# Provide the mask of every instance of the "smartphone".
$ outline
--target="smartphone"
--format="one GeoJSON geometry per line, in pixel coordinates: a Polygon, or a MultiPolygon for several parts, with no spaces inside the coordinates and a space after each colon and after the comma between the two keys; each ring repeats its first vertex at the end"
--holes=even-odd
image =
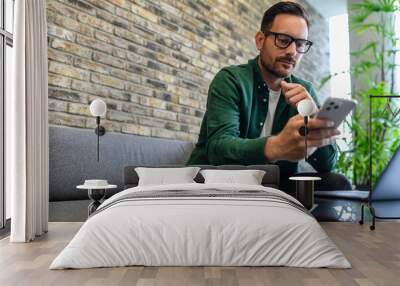
{"type": "Polygon", "coordinates": [[[326,100],[315,116],[315,118],[323,119],[327,119],[334,122],[334,127],[332,128],[337,128],[345,119],[355,107],[358,101],[340,98],[330,97],[326,99],[326,100]]]}

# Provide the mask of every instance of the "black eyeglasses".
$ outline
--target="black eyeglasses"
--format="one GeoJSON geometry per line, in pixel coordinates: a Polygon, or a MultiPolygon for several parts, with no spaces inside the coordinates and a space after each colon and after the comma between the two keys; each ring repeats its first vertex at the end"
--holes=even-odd
{"type": "Polygon", "coordinates": [[[304,39],[296,39],[292,37],[289,35],[283,33],[279,33],[268,31],[264,31],[266,32],[263,32],[265,36],[272,35],[274,35],[275,39],[275,45],[279,48],[280,48],[284,49],[288,47],[294,42],[295,42],[296,47],[296,51],[299,53],[307,53],[312,45],[313,44],[311,41],[304,39]]]}

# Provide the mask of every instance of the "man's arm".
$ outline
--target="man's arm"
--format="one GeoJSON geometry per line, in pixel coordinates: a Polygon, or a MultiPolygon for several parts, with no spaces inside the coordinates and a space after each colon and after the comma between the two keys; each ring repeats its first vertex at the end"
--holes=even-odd
{"type": "Polygon", "coordinates": [[[240,132],[239,128],[240,124],[240,89],[232,73],[226,69],[222,69],[216,76],[210,86],[208,94],[207,107],[207,153],[209,162],[214,165],[229,164],[242,164],[246,165],[253,164],[265,164],[264,151],[264,146],[266,141],[265,137],[253,139],[240,138],[240,132]]]}
{"type": "MultiPolygon", "coordinates": [[[[324,172],[332,170],[335,166],[337,153],[336,146],[328,143],[333,139],[331,137],[339,134],[340,132],[332,127],[329,121],[310,118],[308,124],[309,130],[308,143],[308,148],[315,147],[319,148],[306,160],[319,172],[324,172]]],[[[304,137],[299,134],[299,128],[304,125],[304,119],[299,114],[290,118],[283,130],[277,136],[271,137],[266,146],[266,158],[273,160],[282,160],[297,161],[304,158],[305,148],[304,137]]],[[[305,99],[312,99],[317,106],[320,106],[319,102],[311,83],[305,82],[303,84],[295,83],[289,83],[282,81],[281,86],[287,102],[295,108],[299,102],[305,99]]]]}

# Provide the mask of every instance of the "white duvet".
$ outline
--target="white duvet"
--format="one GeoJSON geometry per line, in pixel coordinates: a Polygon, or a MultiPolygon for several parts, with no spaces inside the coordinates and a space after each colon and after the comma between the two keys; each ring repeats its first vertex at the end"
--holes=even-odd
{"type": "Polygon", "coordinates": [[[177,190],[203,190],[213,188],[220,190],[261,190],[284,196],[291,200],[296,200],[276,189],[251,185],[225,184],[194,184],[189,184],[137,187],[125,190],[108,199],[98,209],[105,208],[87,220],[72,240],[50,265],[50,269],[106,267],[136,265],[157,266],[278,266],[351,268],[350,264],[313,217],[290,205],[260,199],[232,198],[158,198],[128,201],[112,204],[117,199],[131,192],[177,190]]]}

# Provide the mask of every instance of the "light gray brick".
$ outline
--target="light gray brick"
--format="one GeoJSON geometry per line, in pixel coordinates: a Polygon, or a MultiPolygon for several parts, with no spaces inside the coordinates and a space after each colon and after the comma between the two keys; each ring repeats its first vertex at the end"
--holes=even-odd
{"type": "Polygon", "coordinates": [[[167,123],[163,120],[160,120],[153,117],[139,117],[139,124],[143,126],[143,125],[146,126],[153,127],[164,128],[166,124],[167,123]]]}
{"type": "Polygon", "coordinates": [[[130,0],[108,0],[108,1],[118,7],[116,7],[117,10],[119,6],[120,7],[126,9],[130,9],[131,5],[132,5],[130,0]]]}
{"type": "Polygon", "coordinates": [[[127,41],[120,38],[115,37],[107,33],[100,31],[95,31],[95,38],[101,41],[108,43],[112,45],[120,48],[126,50],[128,49],[128,45],[129,45],[127,41]]]}
{"type": "Polygon", "coordinates": [[[202,125],[201,124],[201,119],[200,119],[197,117],[190,116],[182,114],[178,114],[177,120],[179,121],[177,122],[182,122],[182,123],[198,126],[202,125]]]}
{"type": "Polygon", "coordinates": [[[158,99],[157,98],[147,97],[141,96],[139,101],[141,105],[149,106],[155,108],[161,109],[165,109],[166,107],[166,102],[158,99]]]}
{"type": "Polygon", "coordinates": [[[127,85],[128,81],[134,83],[140,83],[140,76],[139,76],[136,74],[131,73],[127,72],[124,70],[113,68],[109,68],[110,73],[111,75],[116,77],[125,81],[125,85],[126,83],[127,85]]]}
{"type": "Polygon", "coordinates": [[[95,10],[92,6],[85,2],[87,2],[88,1],[78,0],[59,0],[57,1],[62,2],[75,8],[76,8],[76,11],[83,11],[86,13],[90,14],[95,15],[95,10]]]}
{"type": "Polygon", "coordinates": [[[111,54],[112,52],[112,46],[106,44],[93,38],[84,36],[78,34],[76,38],[76,42],[81,45],[99,51],[103,51],[101,52],[111,54]]]}
{"type": "MultiPolygon", "coordinates": [[[[133,4],[131,6],[131,11],[135,14],[142,17],[155,23],[157,23],[159,18],[158,16],[143,8],[137,5],[133,4]]],[[[131,14],[126,14],[125,17],[129,17],[130,15],[131,14]]],[[[117,12],[118,14],[118,11],[117,12]]]]}
{"type": "Polygon", "coordinates": [[[61,89],[49,88],[48,94],[49,98],[52,98],[58,100],[62,100],[68,102],[85,102],[85,97],[81,94],[68,90],[61,89]]]}
{"type": "Polygon", "coordinates": [[[110,3],[106,0],[84,0],[86,1],[95,7],[100,8],[98,9],[103,9],[109,12],[114,13],[115,13],[115,6],[110,3]]]}
{"type": "Polygon", "coordinates": [[[132,42],[142,45],[144,44],[144,41],[142,37],[141,36],[126,30],[118,27],[115,27],[115,35],[132,42]]]}
{"type": "Polygon", "coordinates": [[[93,52],[93,60],[97,62],[116,67],[123,69],[125,68],[125,61],[122,60],[112,56],[98,52],[93,52]]]}
{"type": "Polygon", "coordinates": [[[125,101],[129,101],[130,99],[130,94],[126,92],[112,88],[103,86],[99,84],[89,82],[85,82],[76,80],[72,80],[72,89],[75,90],[81,91],[98,96],[107,98],[110,97],[116,99],[125,101]]]}
{"type": "Polygon", "coordinates": [[[61,63],[50,61],[48,71],[54,73],[59,74],[67,77],[74,78],[86,81],[90,79],[90,72],[61,63]]]}
{"type": "Polygon", "coordinates": [[[137,119],[134,114],[120,111],[113,110],[109,110],[107,113],[107,119],[115,121],[127,122],[136,123],[137,121],[137,119]]]}
{"type": "Polygon", "coordinates": [[[91,76],[91,81],[95,83],[99,83],[100,84],[112,87],[119,89],[124,89],[124,81],[121,80],[114,77],[109,76],[96,73],[92,73],[91,76]]]}
{"type": "Polygon", "coordinates": [[[157,109],[158,110],[154,110],[153,115],[155,117],[168,120],[175,121],[177,120],[177,114],[174,112],[165,110],[161,110],[157,109]]]}
{"type": "Polygon", "coordinates": [[[152,116],[153,115],[153,111],[151,108],[145,107],[141,105],[133,103],[123,103],[121,107],[122,111],[133,114],[138,115],[148,116],[152,116]]]}
{"type": "Polygon", "coordinates": [[[114,29],[114,26],[111,24],[103,20],[87,14],[85,13],[79,13],[77,18],[80,22],[108,33],[113,33],[114,29]]]}
{"type": "Polygon", "coordinates": [[[77,127],[84,128],[85,126],[86,118],[64,113],[58,112],[49,111],[48,118],[49,120],[49,124],[59,125],[66,126],[77,127]]]}
{"type": "Polygon", "coordinates": [[[48,59],[51,60],[61,62],[67,64],[72,65],[74,57],[72,55],[58,51],[54,49],[50,48],[48,48],[48,59]]]}
{"type": "Polygon", "coordinates": [[[152,90],[144,86],[139,84],[127,83],[126,86],[126,90],[129,92],[138,94],[143,95],[150,97],[152,96],[153,92],[152,90]]]}
{"type": "Polygon", "coordinates": [[[67,112],[68,110],[68,102],[59,100],[54,100],[56,99],[49,98],[48,103],[48,110],[51,111],[67,112]]]}
{"type": "Polygon", "coordinates": [[[59,38],[69,41],[75,41],[75,33],[57,26],[53,25],[49,25],[48,30],[48,35],[50,35],[59,38]]]}
{"type": "Polygon", "coordinates": [[[49,86],[54,86],[59,87],[68,88],[71,86],[71,82],[72,82],[71,78],[66,77],[62,75],[50,73],[48,75],[48,82],[49,86]]]}
{"type": "Polygon", "coordinates": [[[122,129],[120,130],[124,133],[127,133],[132,134],[146,136],[151,136],[151,127],[138,125],[136,124],[122,124],[121,127],[122,129]]]}
{"type": "Polygon", "coordinates": [[[83,25],[82,25],[77,21],[73,19],[66,17],[62,15],[55,15],[54,22],[55,24],[60,26],[68,30],[71,30],[88,36],[92,36],[93,34],[93,28],[83,25]]]}
{"type": "Polygon", "coordinates": [[[175,136],[175,132],[173,131],[162,128],[151,128],[151,135],[152,137],[169,138],[174,138],[175,136]]]}
{"type": "Polygon", "coordinates": [[[52,0],[50,1],[46,1],[47,7],[47,13],[49,13],[49,11],[55,12],[59,14],[69,18],[76,19],[77,15],[79,12],[74,9],[62,3],[52,0]]]}
{"type": "Polygon", "coordinates": [[[192,99],[186,96],[181,95],[179,98],[179,104],[190,106],[195,108],[199,108],[199,101],[195,100],[192,99]]]}
{"type": "Polygon", "coordinates": [[[90,58],[92,53],[91,49],[84,47],[81,46],[77,44],[65,41],[58,39],[53,39],[52,43],[52,47],[55,49],[59,50],[72,54],[87,58],[90,58]]]}
{"type": "Polygon", "coordinates": [[[75,58],[74,63],[75,66],[80,68],[82,69],[86,69],[86,70],[98,72],[98,73],[109,74],[108,66],[100,64],[90,60],[82,58],[75,58]]]}
{"type": "Polygon", "coordinates": [[[92,116],[89,109],[89,105],[85,104],[77,103],[72,103],[72,102],[68,104],[68,111],[70,114],[74,114],[86,116],[92,116]]]}
{"type": "Polygon", "coordinates": [[[112,54],[115,58],[116,57],[124,59],[126,58],[127,52],[125,50],[118,48],[112,48],[112,54]]]}

